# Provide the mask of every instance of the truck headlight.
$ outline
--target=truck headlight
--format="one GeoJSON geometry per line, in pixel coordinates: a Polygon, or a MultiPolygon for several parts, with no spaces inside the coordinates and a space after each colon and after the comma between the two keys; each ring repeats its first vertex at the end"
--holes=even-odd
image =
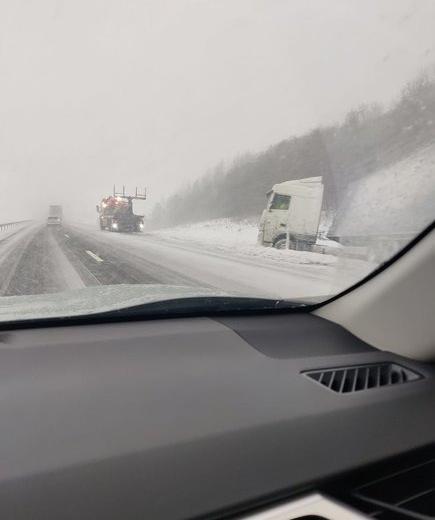
{"type": "Polygon", "coordinates": [[[118,229],[118,223],[114,222],[112,224],[112,229],[118,229]]]}
{"type": "Polygon", "coordinates": [[[140,222],[139,225],[140,230],[143,230],[144,228],[144,223],[142,222],[140,222]]]}

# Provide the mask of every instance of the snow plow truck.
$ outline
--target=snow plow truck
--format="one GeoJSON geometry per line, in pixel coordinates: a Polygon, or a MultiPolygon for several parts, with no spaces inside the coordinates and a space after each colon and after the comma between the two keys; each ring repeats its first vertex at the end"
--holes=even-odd
{"type": "Polygon", "coordinates": [[[140,193],[136,187],[134,196],[126,194],[124,185],[122,192],[116,192],[115,185],[113,191],[113,195],[103,198],[96,208],[99,215],[99,225],[101,230],[106,230],[114,232],[141,232],[144,228],[144,216],[134,214],[133,209],[133,200],[146,200],[146,193],[145,189],[140,193]]]}

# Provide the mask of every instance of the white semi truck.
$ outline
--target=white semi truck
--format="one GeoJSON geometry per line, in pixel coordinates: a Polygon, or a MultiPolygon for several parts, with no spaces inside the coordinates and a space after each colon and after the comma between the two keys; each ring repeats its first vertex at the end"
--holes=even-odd
{"type": "MultiPolygon", "coordinates": [[[[324,187],[321,176],[276,183],[267,195],[267,205],[261,216],[259,227],[258,240],[259,244],[266,246],[272,246],[279,249],[292,249],[306,251],[331,252],[331,247],[337,251],[339,244],[346,249],[341,253],[380,262],[386,260],[405,246],[424,227],[414,222],[414,228],[404,231],[402,226],[395,226],[393,222],[381,229],[377,227],[367,230],[364,224],[364,219],[368,216],[357,205],[351,215],[345,216],[345,223],[349,224],[349,218],[354,227],[352,231],[341,225],[326,237],[320,237],[319,227],[321,214],[327,222],[331,217],[323,207],[323,199],[324,187]],[[319,243],[319,238],[328,239],[323,241],[323,245],[319,243]]],[[[386,205],[377,209],[379,216],[377,223],[390,212],[386,205]]]]}
{"type": "Polygon", "coordinates": [[[317,239],[323,200],[324,187],[322,181],[322,176],[287,181],[274,185],[272,189],[267,195],[267,205],[260,218],[258,241],[262,245],[275,247],[281,249],[311,250],[317,239]]]}

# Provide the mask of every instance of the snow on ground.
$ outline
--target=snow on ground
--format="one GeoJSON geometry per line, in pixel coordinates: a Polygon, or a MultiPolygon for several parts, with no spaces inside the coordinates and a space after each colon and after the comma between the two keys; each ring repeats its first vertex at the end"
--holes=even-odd
{"type": "Polygon", "coordinates": [[[158,235],[168,238],[173,238],[181,240],[187,240],[191,242],[197,242],[202,244],[226,246],[232,249],[248,246],[256,243],[258,231],[258,225],[252,220],[243,220],[235,221],[228,218],[221,218],[197,223],[184,225],[162,230],[157,232],[158,235]]]}
{"type": "Polygon", "coordinates": [[[177,226],[152,232],[152,235],[168,241],[183,243],[234,256],[248,257],[252,259],[265,260],[281,265],[300,264],[322,265],[327,266],[334,264],[337,259],[334,255],[288,250],[279,250],[257,244],[258,223],[252,220],[234,220],[227,218],[222,218],[196,223],[177,226]]]}
{"type": "Polygon", "coordinates": [[[31,235],[34,231],[36,224],[33,222],[30,221],[20,224],[19,224],[1,232],[0,233],[0,265],[7,256],[17,245],[20,241],[24,239],[27,235],[31,235]]]}
{"type": "Polygon", "coordinates": [[[341,207],[338,212],[336,225],[333,234],[344,236],[365,235],[416,234],[430,224],[435,214],[435,145],[432,144],[418,150],[406,158],[394,164],[376,171],[351,185],[341,207]]]}
{"type": "Polygon", "coordinates": [[[18,231],[30,225],[30,221],[25,221],[27,222],[20,223],[7,228],[0,227],[0,242],[12,235],[16,234],[18,231]]]}

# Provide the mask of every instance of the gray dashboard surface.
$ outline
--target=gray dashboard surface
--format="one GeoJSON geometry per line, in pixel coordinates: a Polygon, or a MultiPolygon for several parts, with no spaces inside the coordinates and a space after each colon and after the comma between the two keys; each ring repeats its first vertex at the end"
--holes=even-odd
{"type": "Polygon", "coordinates": [[[268,342],[281,343],[279,357],[266,355],[268,348],[252,347],[238,334],[259,324],[260,317],[244,317],[245,323],[232,324],[239,332],[213,319],[199,318],[11,331],[0,336],[0,517],[15,519],[182,519],[236,511],[242,506],[259,504],[265,498],[290,495],[322,479],[435,441],[435,382],[430,368],[366,346],[339,327],[313,316],[285,315],[288,353],[284,355],[282,328],[273,316],[267,333],[267,318],[262,318],[261,328],[268,342]],[[426,378],[396,387],[374,389],[345,396],[329,391],[300,374],[302,370],[359,364],[392,359],[419,370],[426,378]],[[306,331],[305,355],[302,347],[304,335],[298,327],[306,331]],[[341,349],[329,337],[337,336],[341,349]],[[310,319],[317,333],[310,332],[310,319]]]}
{"type": "Polygon", "coordinates": [[[218,321],[233,330],[255,348],[270,357],[287,359],[301,357],[318,357],[324,355],[332,355],[365,352],[375,349],[353,335],[342,327],[338,327],[334,323],[307,313],[296,313],[290,318],[285,314],[257,316],[254,320],[241,316],[220,317],[218,321]]]}

